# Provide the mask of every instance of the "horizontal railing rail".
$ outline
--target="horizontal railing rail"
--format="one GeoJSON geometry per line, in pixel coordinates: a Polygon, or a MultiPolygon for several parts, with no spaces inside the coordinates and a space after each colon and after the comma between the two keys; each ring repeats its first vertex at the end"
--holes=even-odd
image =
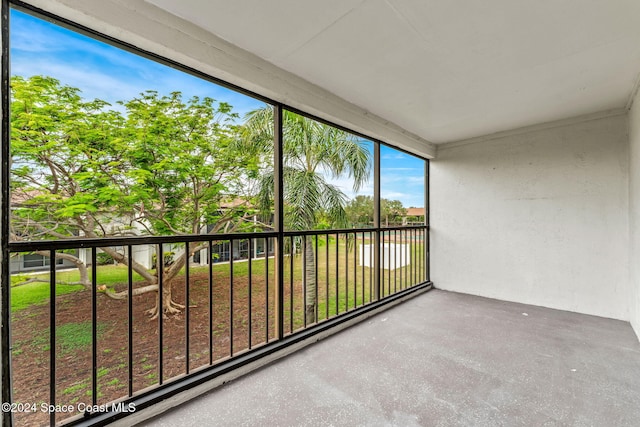
{"type": "MultiPolygon", "coordinates": [[[[207,234],[193,234],[158,236],[112,237],[85,238],[79,237],[71,237],[66,239],[48,240],[10,241],[8,247],[10,252],[22,252],[39,250],[85,248],[108,246],[112,246],[171,243],[194,242],[205,240],[238,240],[258,237],[278,237],[278,231],[261,231],[259,232],[225,233],[207,234]]],[[[308,235],[315,235],[324,234],[328,230],[307,230],[305,231],[283,231],[283,236],[308,235]]],[[[370,227],[360,228],[332,229],[331,233],[375,232],[376,228],[370,227]]],[[[380,230],[384,231],[406,229],[429,229],[429,225],[405,225],[407,226],[385,227],[380,230]]]]}

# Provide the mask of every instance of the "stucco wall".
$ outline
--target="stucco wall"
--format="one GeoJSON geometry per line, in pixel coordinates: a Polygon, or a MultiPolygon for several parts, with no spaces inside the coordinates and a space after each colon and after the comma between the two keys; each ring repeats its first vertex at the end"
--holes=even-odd
{"type": "Polygon", "coordinates": [[[431,162],[432,278],[436,287],[478,295],[625,320],[629,320],[628,227],[628,151],[627,118],[624,114],[611,117],[572,122],[483,141],[439,149],[437,159],[431,162]]]}
{"type": "Polygon", "coordinates": [[[630,112],[629,117],[630,165],[630,185],[629,189],[630,199],[630,283],[631,289],[629,301],[630,301],[630,320],[640,340],[640,93],[637,93],[630,112]]]}

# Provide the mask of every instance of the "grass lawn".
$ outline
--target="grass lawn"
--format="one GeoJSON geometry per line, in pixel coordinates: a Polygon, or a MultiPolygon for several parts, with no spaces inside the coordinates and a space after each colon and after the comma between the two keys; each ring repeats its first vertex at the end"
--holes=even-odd
{"type": "MultiPolygon", "coordinates": [[[[372,269],[359,265],[360,250],[352,247],[348,251],[345,240],[336,240],[330,237],[328,244],[324,238],[318,239],[317,267],[318,316],[320,320],[372,301],[372,269]]],[[[48,303],[50,294],[48,273],[35,275],[16,275],[12,277],[11,302],[12,312],[24,309],[32,305],[48,303]],[[14,286],[18,282],[22,282],[31,277],[46,281],[14,286]]],[[[296,255],[292,259],[287,256],[284,263],[285,311],[289,312],[293,307],[294,317],[294,330],[303,325],[304,321],[303,309],[304,297],[301,290],[296,291],[296,286],[303,282],[303,255],[296,255]]],[[[97,284],[111,287],[128,283],[128,267],[123,265],[106,265],[97,267],[97,284]]],[[[391,275],[388,270],[382,270],[383,296],[390,294],[395,289],[402,289],[414,283],[407,283],[411,276],[411,265],[394,270],[391,275]]],[[[82,285],[65,285],[80,280],[77,269],[56,272],[56,296],[84,290],[82,285]]],[[[230,263],[213,264],[213,280],[230,280],[230,263]]],[[[233,262],[233,277],[249,276],[249,262],[243,260],[233,262]]],[[[252,277],[265,277],[265,258],[251,260],[252,277]]],[[[410,249],[414,263],[416,257],[422,254],[423,246],[421,242],[412,242],[410,249]]],[[[270,285],[275,284],[275,259],[268,258],[268,270],[270,285]]],[[[190,266],[190,273],[208,272],[208,266],[190,266]]],[[[142,282],[142,277],[134,272],[133,282],[142,282]]],[[[184,277],[184,267],[177,277],[184,277]]]]}
{"type": "MultiPolygon", "coordinates": [[[[11,291],[11,308],[12,312],[24,309],[34,305],[46,303],[49,301],[50,293],[50,287],[49,283],[38,282],[34,282],[12,288],[11,291]]],[[[82,290],[84,287],[81,285],[60,285],[56,287],[56,295],[58,296],[82,290]]]]}

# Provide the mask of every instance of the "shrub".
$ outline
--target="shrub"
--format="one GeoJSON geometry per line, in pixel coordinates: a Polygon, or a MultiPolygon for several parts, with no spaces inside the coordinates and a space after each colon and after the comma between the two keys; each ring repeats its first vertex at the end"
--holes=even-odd
{"type": "Polygon", "coordinates": [[[96,257],[97,265],[110,265],[115,264],[115,261],[112,256],[104,252],[100,252],[96,254],[96,257]]]}

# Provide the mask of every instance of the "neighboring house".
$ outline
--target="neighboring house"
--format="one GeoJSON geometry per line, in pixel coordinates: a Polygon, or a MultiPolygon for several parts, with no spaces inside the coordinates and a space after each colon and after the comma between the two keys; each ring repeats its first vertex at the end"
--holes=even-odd
{"type": "MultiPolygon", "coordinates": [[[[249,255],[249,244],[248,240],[233,240],[233,247],[229,241],[212,244],[213,263],[215,263],[233,260],[253,259],[261,258],[265,256],[265,239],[255,239],[251,249],[253,249],[249,255]]],[[[208,248],[195,253],[193,257],[193,262],[202,265],[207,265],[208,253],[208,248]]],[[[274,253],[273,239],[267,239],[268,250],[267,251],[267,256],[272,256],[274,253]]]]}
{"type": "MultiPolygon", "coordinates": [[[[27,253],[23,254],[16,254],[10,258],[10,269],[11,273],[15,273],[37,271],[44,271],[50,269],[50,261],[49,257],[33,253],[27,253]]],[[[66,260],[59,259],[55,261],[59,268],[69,267],[70,268],[75,266],[73,264],[66,260]]]]}
{"type": "Polygon", "coordinates": [[[409,207],[411,208],[407,208],[406,213],[403,217],[403,225],[423,225],[425,220],[425,208],[409,207]]]}
{"type": "MultiPolygon", "coordinates": [[[[226,262],[232,260],[248,259],[250,258],[255,259],[265,256],[265,239],[255,239],[252,249],[251,254],[249,254],[249,244],[248,240],[234,240],[232,245],[230,241],[223,241],[212,244],[213,263],[226,262]]],[[[192,262],[202,265],[207,265],[208,255],[208,249],[204,249],[194,254],[192,258],[192,262]]],[[[248,205],[246,200],[236,198],[221,205],[221,210],[231,209],[248,205]]],[[[266,251],[268,256],[274,255],[274,248],[272,239],[267,239],[267,243],[268,247],[266,251]]],[[[257,226],[254,228],[258,229],[258,219],[257,215],[252,215],[251,221],[257,226]]],[[[211,231],[214,226],[210,225],[206,227],[206,232],[203,228],[203,233],[207,233],[211,231]]]]}
{"type": "MultiPolygon", "coordinates": [[[[12,254],[10,261],[10,269],[11,273],[38,271],[44,271],[50,269],[50,261],[49,257],[34,253],[20,253],[18,254],[12,254]]],[[[11,192],[11,208],[14,209],[21,206],[30,199],[39,194],[36,190],[29,191],[11,192]]],[[[58,259],[56,261],[57,268],[74,267],[74,264],[66,260],[58,259]]]]}

